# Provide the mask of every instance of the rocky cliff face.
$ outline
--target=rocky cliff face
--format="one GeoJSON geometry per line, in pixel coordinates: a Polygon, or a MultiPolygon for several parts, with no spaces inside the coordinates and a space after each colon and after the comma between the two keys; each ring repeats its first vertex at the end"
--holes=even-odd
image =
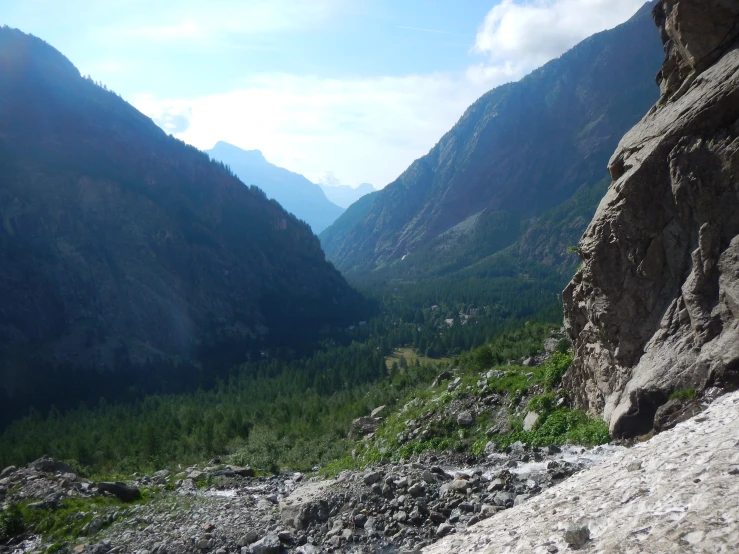
{"type": "Polygon", "coordinates": [[[565,379],[577,405],[604,416],[615,436],[635,435],[651,429],[657,411],[677,389],[694,388],[708,396],[739,386],[739,123],[739,3],[729,0],[661,0],[652,11],[668,56],[657,78],[662,92],[661,99],[621,141],[608,166],[613,182],[579,245],[583,266],[564,292],[566,323],[577,356],[565,379]]]}

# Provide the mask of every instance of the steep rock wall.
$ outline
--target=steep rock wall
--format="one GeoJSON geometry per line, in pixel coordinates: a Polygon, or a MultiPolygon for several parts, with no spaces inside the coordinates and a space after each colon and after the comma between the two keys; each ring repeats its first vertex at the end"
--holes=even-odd
{"type": "Polygon", "coordinates": [[[713,395],[739,386],[739,115],[739,3],[732,0],[662,0],[652,11],[668,55],[657,78],[663,95],[658,103],[622,140],[608,165],[613,181],[578,247],[584,264],[564,292],[566,325],[574,346],[576,358],[564,381],[577,405],[605,418],[615,436],[631,436],[651,430],[656,411],[677,388],[696,388],[703,394],[713,395]]]}

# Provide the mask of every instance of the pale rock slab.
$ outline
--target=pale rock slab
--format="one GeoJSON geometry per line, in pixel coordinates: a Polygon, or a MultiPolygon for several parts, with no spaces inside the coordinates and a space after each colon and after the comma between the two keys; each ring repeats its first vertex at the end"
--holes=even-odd
{"type": "Polygon", "coordinates": [[[581,550],[590,554],[632,553],[646,554],[689,553],[716,554],[737,552],[739,541],[739,470],[739,391],[720,398],[702,414],[626,451],[621,452],[599,465],[578,474],[541,494],[534,500],[516,506],[442,540],[423,550],[424,554],[505,554],[509,553],[548,554],[554,546],[560,552],[570,551],[564,537],[569,528],[586,526],[590,537],[581,550]]]}

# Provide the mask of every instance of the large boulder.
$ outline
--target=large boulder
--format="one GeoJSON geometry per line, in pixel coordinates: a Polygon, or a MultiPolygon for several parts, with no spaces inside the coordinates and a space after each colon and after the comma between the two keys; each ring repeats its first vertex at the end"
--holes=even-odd
{"type": "Polygon", "coordinates": [[[141,492],[138,488],[127,485],[121,482],[102,482],[98,483],[98,492],[111,494],[124,502],[131,502],[142,498],[141,492]]]}
{"type": "Polygon", "coordinates": [[[251,552],[254,554],[279,554],[281,547],[281,543],[279,537],[275,535],[268,535],[255,543],[251,547],[251,552]]]}
{"type": "Polygon", "coordinates": [[[69,464],[54,460],[48,457],[43,457],[29,464],[29,468],[38,472],[49,473],[76,473],[74,469],[69,464]]]}
{"type": "Polygon", "coordinates": [[[739,3],[729,0],[660,0],[653,10],[668,55],[659,76],[663,96],[640,123],[625,135],[608,165],[613,181],[578,247],[584,263],[564,292],[566,327],[574,346],[575,360],[563,380],[576,406],[606,419],[614,436],[633,436],[651,430],[657,410],[676,389],[693,388],[713,394],[739,386],[739,158],[739,26],[739,3]]]}
{"type": "Polygon", "coordinates": [[[368,417],[361,417],[352,421],[349,434],[349,438],[356,438],[367,435],[376,431],[379,427],[382,421],[382,418],[368,417]]]}
{"type": "Polygon", "coordinates": [[[324,522],[328,520],[330,511],[326,496],[328,489],[335,483],[334,479],[325,481],[311,482],[299,487],[279,503],[282,521],[284,525],[298,529],[305,529],[315,522],[324,522]]]}

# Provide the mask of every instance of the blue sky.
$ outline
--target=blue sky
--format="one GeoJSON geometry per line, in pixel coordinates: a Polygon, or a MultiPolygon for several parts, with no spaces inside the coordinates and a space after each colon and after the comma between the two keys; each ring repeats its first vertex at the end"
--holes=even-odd
{"type": "Polygon", "coordinates": [[[351,184],[369,182],[381,188],[394,179],[414,160],[428,151],[477,97],[494,86],[517,79],[592,34],[623,22],[641,6],[642,0],[95,0],[2,0],[0,22],[41,37],[65,54],[81,71],[106,84],[177,137],[205,150],[221,139],[245,148],[262,150],[269,161],[308,176],[312,181],[351,184]]]}

